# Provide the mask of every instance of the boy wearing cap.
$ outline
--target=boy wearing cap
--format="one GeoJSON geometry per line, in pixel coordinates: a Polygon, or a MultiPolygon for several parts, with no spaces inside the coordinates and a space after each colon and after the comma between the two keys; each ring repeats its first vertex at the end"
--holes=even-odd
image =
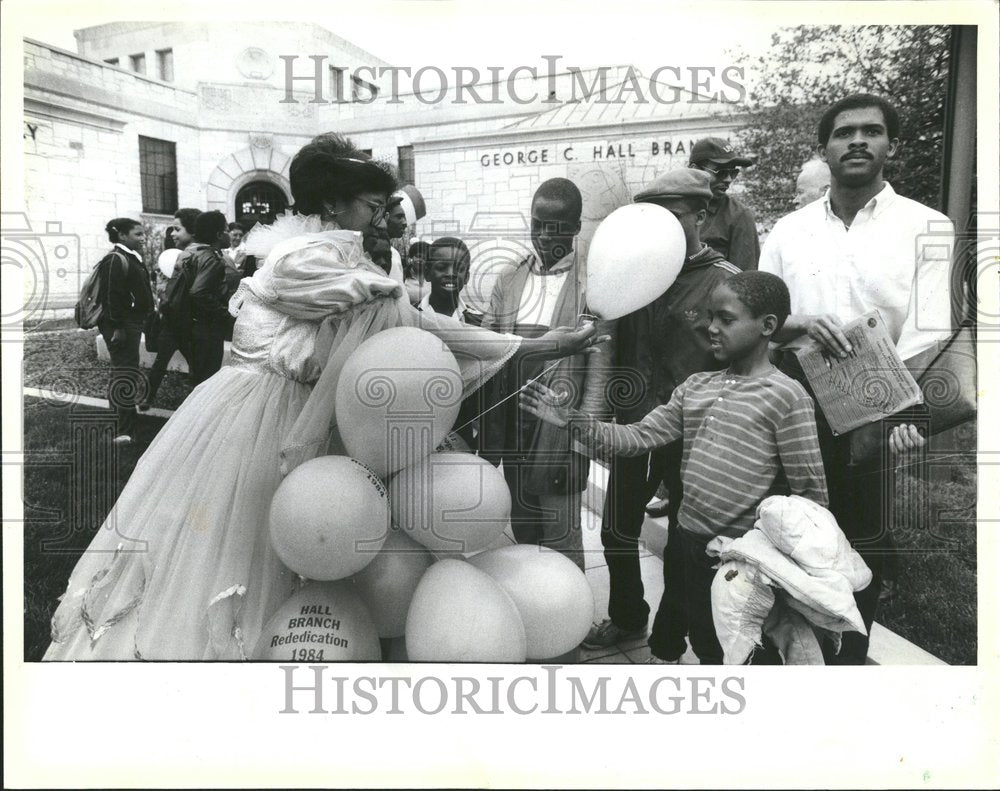
{"type": "Polygon", "coordinates": [[[720,138],[710,137],[697,141],[691,149],[689,166],[708,173],[711,177],[712,198],[708,205],[706,222],[701,226],[701,239],[742,271],[757,269],[760,253],[760,246],[753,212],[741,202],[728,194],[729,188],[740,172],[740,167],[748,167],[754,164],[752,159],[740,156],[727,141],[720,138]]]}
{"type": "MultiPolygon", "coordinates": [[[[652,303],[618,320],[614,333],[614,369],[608,391],[638,394],[626,403],[611,404],[618,423],[634,423],[655,408],[669,402],[675,388],[694,373],[717,370],[721,365],[713,356],[707,330],[710,321],[708,306],[713,289],[740,270],[701,240],[699,231],[707,216],[707,205],[713,196],[709,173],[686,167],[661,175],[636,196],[635,201],[655,203],[670,211],[682,226],[687,247],[684,265],[671,287],[652,303]]],[[[644,519],[644,507],[663,480],[669,492],[669,535],[664,557],[665,588],[649,640],[653,655],[664,661],[676,661],[686,651],[686,627],[681,599],[677,525],[681,496],[680,472],[681,445],[677,443],[634,457],[614,456],[604,506],[601,537],[610,578],[608,611],[609,618],[594,626],[582,646],[598,650],[645,634],[649,608],[645,601],[639,561],[638,540],[644,519]]]]}

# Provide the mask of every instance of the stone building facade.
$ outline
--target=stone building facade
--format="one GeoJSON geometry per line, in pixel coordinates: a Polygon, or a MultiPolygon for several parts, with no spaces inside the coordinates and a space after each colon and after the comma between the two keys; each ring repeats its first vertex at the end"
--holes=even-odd
{"type": "MultiPolygon", "coordinates": [[[[480,103],[455,94],[454,85],[438,100],[414,80],[394,86],[378,71],[390,65],[320,26],[297,23],[121,23],[78,30],[76,54],[32,39],[24,39],[24,103],[25,201],[17,232],[33,243],[43,287],[35,288],[24,318],[71,306],[87,273],[109,246],[103,227],[112,216],[134,216],[146,224],[150,259],[161,250],[163,233],[177,207],[221,210],[230,220],[244,217],[268,221],[291,203],[287,171],[294,152],[317,133],[334,130],[348,134],[360,147],[395,166],[424,193],[429,215],[412,230],[417,237],[462,234],[474,249],[475,269],[488,274],[469,286],[473,303],[487,290],[495,264],[516,261],[525,251],[528,209],[533,191],[546,177],[565,176],[577,182],[585,194],[583,249],[597,223],[658,171],[684,164],[692,141],[707,134],[730,136],[729,107],[677,88],[670,104],[628,95],[586,95],[595,74],[565,69],[540,75],[528,73],[475,84],[480,95],[529,97],[480,103]]],[[[630,66],[604,68],[610,90],[629,79],[630,66]]]]}

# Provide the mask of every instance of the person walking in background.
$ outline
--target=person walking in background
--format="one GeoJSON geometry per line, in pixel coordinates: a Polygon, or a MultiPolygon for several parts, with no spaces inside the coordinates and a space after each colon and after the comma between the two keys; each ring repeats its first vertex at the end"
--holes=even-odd
{"type": "MultiPolygon", "coordinates": [[[[183,263],[187,280],[191,320],[191,365],[192,383],[197,386],[216,373],[222,366],[225,337],[231,326],[231,317],[228,306],[226,265],[221,251],[230,245],[226,217],[218,210],[200,214],[196,223],[195,241],[200,245],[183,263]]],[[[240,280],[236,276],[236,286],[240,280]]]]}
{"type": "Polygon", "coordinates": [[[154,308],[154,302],[149,273],[144,264],[140,252],[145,244],[145,234],[141,222],[128,218],[117,218],[108,222],[105,229],[114,247],[98,264],[102,310],[98,328],[107,346],[111,362],[111,375],[108,391],[109,402],[116,412],[117,424],[114,440],[117,444],[131,443],[136,425],[136,398],[145,388],[139,364],[140,345],[143,325],[154,308]]]}
{"type": "Polygon", "coordinates": [[[160,328],[156,358],[148,374],[148,387],[144,400],[137,406],[140,412],[148,411],[154,402],[163,378],[174,355],[179,351],[186,360],[190,372],[190,329],[186,322],[176,321],[164,309],[168,287],[173,279],[179,277],[182,270],[180,264],[194,240],[195,223],[201,212],[193,208],[181,208],[174,214],[174,222],[167,230],[173,243],[173,248],[164,250],[157,261],[156,285],[156,308],[160,315],[160,328]]]}
{"type": "Polygon", "coordinates": [[[245,230],[242,224],[238,222],[229,222],[230,246],[223,251],[223,254],[229,264],[237,270],[242,272],[245,263],[246,255],[246,251],[242,241],[245,234],[245,230]]]}
{"type": "Polygon", "coordinates": [[[754,213],[746,206],[728,193],[734,180],[739,176],[740,168],[752,166],[755,162],[747,157],[740,156],[728,142],[720,138],[711,137],[698,140],[691,149],[689,166],[709,173],[712,178],[711,186],[713,197],[709,203],[707,218],[701,229],[701,240],[742,271],[757,270],[760,248],[754,213]]]}

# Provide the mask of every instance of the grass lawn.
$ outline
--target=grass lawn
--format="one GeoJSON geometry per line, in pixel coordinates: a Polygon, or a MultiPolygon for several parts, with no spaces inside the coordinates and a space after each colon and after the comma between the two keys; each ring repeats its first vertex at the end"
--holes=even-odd
{"type": "MultiPolygon", "coordinates": [[[[76,561],[104,519],[143,452],[165,421],[142,415],[133,445],[122,447],[112,446],[111,412],[77,405],[56,405],[41,399],[25,398],[24,489],[25,515],[25,660],[40,660],[49,642],[49,620],[76,561]]],[[[894,535],[899,551],[896,595],[881,606],[877,621],[950,664],[975,664],[977,645],[976,552],[976,472],[974,454],[960,453],[937,468],[929,481],[902,475],[897,487],[894,535]]],[[[957,446],[975,442],[974,423],[952,442],[957,446]]]]}
{"type": "MultiPolygon", "coordinates": [[[[110,368],[109,363],[98,359],[96,349],[97,330],[68,329],[63,331],[26,332],[23,347],[23,385],[68,395],[73,394],[106,399],[110,368]]],[[[185,374],[169,371],[164,378],[158,392],[155,406],[167,409],[176,409],[191,390],[185,374]]]]}
{"type": "Polygon", "coordinates": [[[49,621],[76,561],[96,533],[145,449],[165,422],[162,418],[140,415],[134,443],[126,446],[113,445],[113,417],[110,411],[75,404],[55,405],[43,399],[26,398],[24,410],[24,571],[25,605],[24,654],[27,661],[40,659],[49,643],[49,621]]]}

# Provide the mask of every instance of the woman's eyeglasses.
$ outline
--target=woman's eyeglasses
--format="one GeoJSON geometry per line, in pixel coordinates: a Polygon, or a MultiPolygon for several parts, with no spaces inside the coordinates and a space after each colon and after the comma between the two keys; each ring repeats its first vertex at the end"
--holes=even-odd
{"type": "Polygon", "coordinates": [[[356,199],[361,201],[373,209],[373,214],[370,223],[372,226],[376,226],[386,219],[388,210],[385,204],[359,197],[356,199]]]}

